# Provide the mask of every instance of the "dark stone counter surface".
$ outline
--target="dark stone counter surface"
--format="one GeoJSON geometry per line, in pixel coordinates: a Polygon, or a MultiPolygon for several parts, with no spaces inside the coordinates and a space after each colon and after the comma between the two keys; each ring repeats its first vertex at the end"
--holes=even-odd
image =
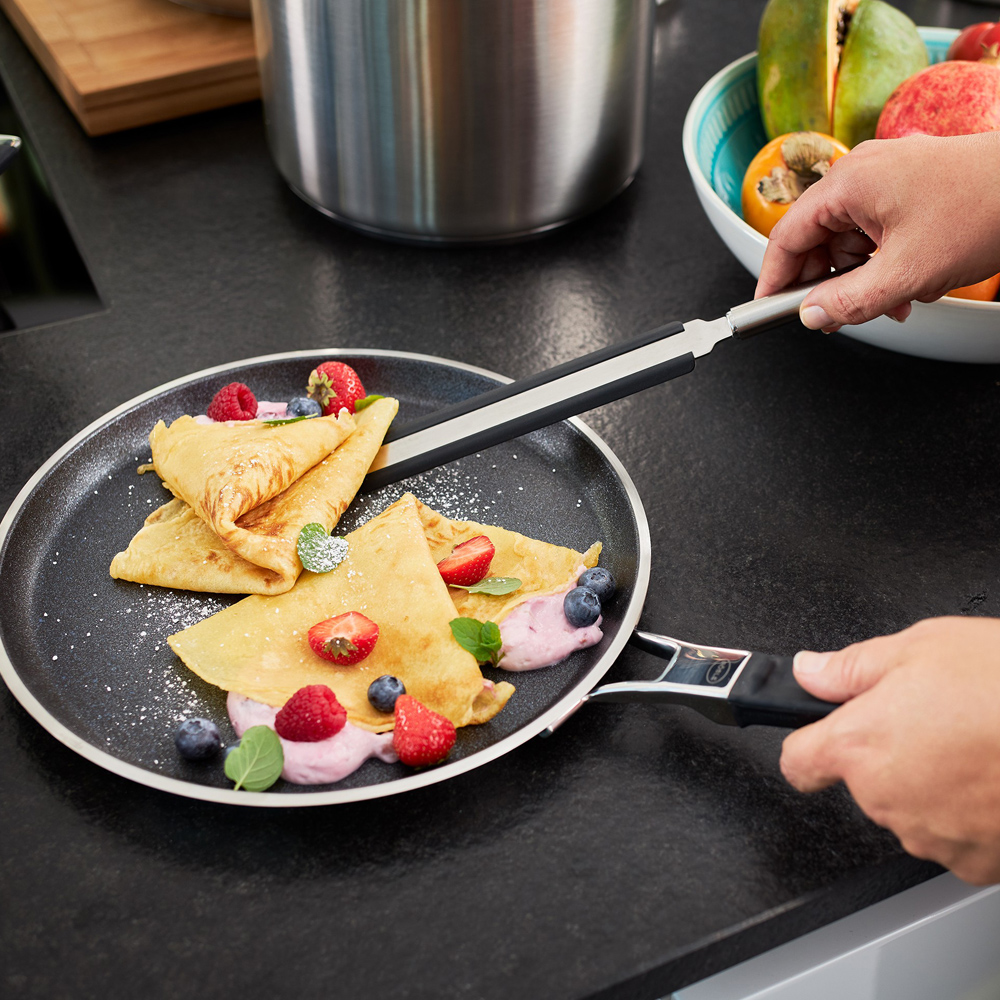
{"type": "MultiPolygon", "coordinates": [[[[617,705],[576,715],[554,740],[534,740],[494,764],[436,786],[371,803],[303,810],[245,810],[184,800],[112,777],[51,738],[3,688],[0,700],[0,994],[6,997],[186,996],[416,998],[656,998],[936,874],[935,866],[906,857],[892,836],[864,819],[842,787],[807,798],[786,787],[777,768],[782,732],[719,728],[686,709],[617,705]]],[[[0,23],[0,62],[42,163],[75,231],[107,310],[88,318],[0,336],[0,511],[46,458],[81,428],[132,396],[198,369],[280,350],[361,346],[431,353],[520,377],[673,319],[712,318],[752,296],[754,283],[715,235],[698,206],[679,151],[683,111],[716,69],[754,48],[761,0],[670,0],[658,11],[656,71],[647,156],[636,183],[605,209],[540,241],[498,248],[429,250],[382,243],[340,228],[296,199],[271,166],[257,103],[90,141],[84,135],[7,22],[0,23]]],[[[935,614],[999,614],[1000,369],[924,361],[789,326],[747,343],[722,345],[687,377],[587,415],[634,477],[652,528],[652,579],[642,625],[694,640],[784,653],[843,644],[935,614]]],[[[997,13],[968,3],[902,3],[918,23],[960,26],[997,13]]],[[[632,677],[643,654],[628,650],[609,678],[632,677]]]]}

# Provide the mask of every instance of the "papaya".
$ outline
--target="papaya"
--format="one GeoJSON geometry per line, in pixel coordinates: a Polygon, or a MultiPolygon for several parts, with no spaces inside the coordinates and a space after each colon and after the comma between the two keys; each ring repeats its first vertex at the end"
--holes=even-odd
{"type": "Polygon", "coordinates": [[[758,43],[757,78],[760,112],[769,139],[793,131],[816,131],[833,136],[849,148],[874,136],[879,113],[891,93],[906,78],[928,66],[927,50],[913,22],[903,13],[882,0],[769,0],[761,18],[758,43]]]}

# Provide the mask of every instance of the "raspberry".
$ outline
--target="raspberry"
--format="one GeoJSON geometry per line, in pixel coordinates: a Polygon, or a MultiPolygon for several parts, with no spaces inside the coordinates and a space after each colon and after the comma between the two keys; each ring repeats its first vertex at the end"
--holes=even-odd
{"type": "Polygon", "coordinates": [[[345,363],[333,361],[320,364],[309,376],[307,391],[308,397],[318,402],[322,407],[323,414],[328,415],[338,412],[343,407],[353,414],[356,402],[366,396],[366,391],[356,371],[345,363]]]}
{"type": "Polygon", "coordinates": [[[206,415],[211,419],[218,422],[237,420],[241,421],[255,419],[257,412],[257,401],[253,393],[245,384],[234,382],[225,386],[216,393],[206,411],[206,415]]]}
{"type": "Polygon", "coordinates": [[[294,742],[315,742],[329,738],[342,730],[347,720],[347,713],[332,690],[325,685],[318,684],[304,687],[295,692],[276,715],[274,727],[280,737],[294,742]]]}
{"type": "Polygon", "coordinates": [[[454,725],[444,716],[429,709],[411,695],[402,694],[395,701],[395,728],[393,732],[393,747],[402,763],[415,767],[419,767],[437,763],[446,757],[456,741],[456,730],[454,725]]]}

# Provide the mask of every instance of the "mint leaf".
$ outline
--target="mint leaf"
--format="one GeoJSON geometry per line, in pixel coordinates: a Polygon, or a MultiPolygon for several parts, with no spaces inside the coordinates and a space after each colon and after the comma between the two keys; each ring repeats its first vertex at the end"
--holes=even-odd
{"type": "Polygon", "coordinates": [[[490,663],[495,666],[499,663],[502,640],[498,625],[490,621],[484,623],[474,618],[465,617],[452,620],[449,624],[454,637],[461,647],[471,653],[481,663],[490,663]]]}
{"type": "Polygon", "coordinates": [[[306,414],[289,417],[278,417],[266,419],[261,421],[265,426],[274,427],[286,425],[295,422],[313,418],[318,414],[306,414]]]}
{"type": "Polygon", "coordinates": [[[450,586],[466,590],[470,593],[480,593],[498,596],[514,592],[522,586],[522,581],[516,578],[502,577],[487,577],[473,585],[469,586],[450,584],[450,586]]]}
{"type": "Polygon", "coordinates": [[[465,650],[472,652],[473,648],[478,648],[481,631],[483,623],[471,617],[464,617],[451,620],[449,624],[454,637],[465,650]]]}
{"type": "Polygon", "coordinates": [[[349,545],[344,537],[330,536],[322,524],[314,522],[306,525],[301,529],[297,541],[297,553],[305,569],[315,573],[326,573],[337,567],[347,555],[349,545]]]}
{"type": "Polygon", "coordinates": [[[235,782],[234,790],[244,789],[251,792],[263,791],[272,786],[281,774],[284,762],[282,746],[276,732],[263,724],[246,729],[239,745],[225,758],[225,775],[235,782]]]}
{"type": "Polygon", "coordinates": [[[356,413],[366,408],[375,402],[384,398],[384,395],[372,394],[356,401],[354,408],[356,413]]]}

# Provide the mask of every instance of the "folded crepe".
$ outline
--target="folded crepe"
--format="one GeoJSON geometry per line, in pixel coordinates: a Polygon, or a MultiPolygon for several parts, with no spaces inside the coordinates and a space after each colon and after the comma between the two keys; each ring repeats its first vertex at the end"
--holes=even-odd
{"type": "Polygon", "coordinates": [[[455,606],[440,575],[424,532],[415,496],[407,493],[385,511],[347,535],[348,555],[337,568],[326,574],[303,573],[292,590],[278,596],[252,596],[168,638],[170,646],[192,671],[211,684],[273,706],[281,706],[297,689],[310,684],[326,684],[334,691],[353,724],[377,733],[394,728],[393,716],[377,712],[366,698],[372,680],[386,673],[400,678],[411,695],[458,726],[483,722],[498,713],[514,691],[512,684],[485,682],[475,658],[456,643],[448,623],[456,617],[455,606]],[[378,624],[380,631],[374,650],[363,662],[341,667],[317,656],[308,645],[307,634],[311,625],[349,611],[359,611],[378,624]]]}
{"type": "Polygon", "coordinates": [[[149,435],[154,467],[171,492],[190,506],[196,515],[206,522],[227,547],[253,564],[281,572],[287,564],[286,552],[271,537],[244,529],[235,523],[242,516],[283,491],[333,451],[355,428],[354,418],[343,409],[338,416],[320,417],[274,426],[255,420],[205,424],[183,415],[168,427],[160,420],[149,435]]]}
{"type": "Polygon", "coordinates": [[[481,534],[489,537],[496,550],[489,569],[490,577],[513,577],[521,580],[521,588],[504,596],[468,592],[459,588],[449,588],[452,599],[460,616],[499,623],[518,605],[531,598],[556,592],[575,580],[584,569],[596,566],[603,545],[599,541],[592,544],[585,553],[537,540],[504,528],[475,522],[451,520],[418,501],[417,507],[435,564],[447,557],[455,546],[481,534]]]}
{"type": "Polygon", "coordinates": [[[252,533],[268,543],[271,567],[257,565],[234,552],[185,501],[176,498],[151,513],[126,550],[114,556],[110,569],[111,577],[140,583],[216,593],[277,594],[290,590],[303,569],[295,547],[299,533],[304,524],[319,523],[330,533],[355,496],[399,407],[396,399],[384,398],[368,406],[355,416],[355,429],[333,452],[278,495],[242,515],[234,524],[239,533],[252,533]]]}

